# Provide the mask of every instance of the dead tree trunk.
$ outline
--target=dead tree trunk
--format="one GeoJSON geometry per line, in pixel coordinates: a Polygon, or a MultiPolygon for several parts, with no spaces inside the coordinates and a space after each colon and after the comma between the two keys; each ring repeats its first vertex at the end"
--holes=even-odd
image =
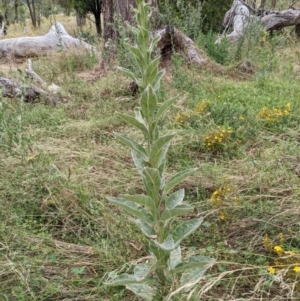
{"type": "Polygon", "coordinates": [[[25,102],[35,102],[40,101],[42,97],[45,99],[48,104],[55,104],[59,101],[60,95],[59,97],[60,88],[54,84],[47,86],[46,82],[43,81],[40,76],[36,74],[32,68],[31,60],[28,60],[28,67],[26,70],[26,74],[30,77],[36,82],[43,87],[41,88],[33,84],[26,85],[24,86],[13,80],[0,76],[0,86],[3,97],[7,97],[12,98],[19,97],[23,96],[25,102]]]}
{"type": "MultiPolygon", "coordinates": [[[[235,42],[241,38],[250,21],[255,21],[259,22],[267,31],[271,31],[280,29],[284,27],[296,25],[300,24],[300,9],[290,8],[286,10],[278,11],[268,10],[264,10],[265,1],[261,1],[261,7],[257,10],[252,8],[243,1],[241,0],[234,0],[231,8],[226,13],[222,24],[225,29],[223,34],[217,39],[216,43],[219,43],[224,36],[231,42],[235,42]],[[230,28],[232,28],[232,32],[228,33],[230,28]],[[250,14],[254,12],[256,15],[250,14]]],[[[272,6],[276,5],[276,1],[272,1],[272,6]]]]}
{"type": "MultiPolygon", "coordinates": [[[[131,6],[132,7],[136,8],[136,4],[135,0],[103,0],[103,7],[104,29],[104,39],[106,43],[110,39],[115,40],[117,36],[117,29],[113,29],[114,19],[114,15],[115,13],[120,16],[121,20],[128,23],[132,24],[134,20],[134,16],[131,10],[131,6]]],[[[154,11],[156,16],[158,12],[158,0],[149,0],[154,11]]]]}
{"type": "Polygon", "coordinates": [[[13,38],[0,41],[0,58],[5,57],[11,56],[20,57],[29,57],[46,55],[48,53],[52,51],[56,51],[60,48],[61,49],[65,49],[77,47],[78,48],[84,48],[90,51],[96,52],[95,47],[69,35],[61,23],[57,22],[52,26],[50,30],[46,35],[34,37],[27,37],[13,38]]]}
{"type": "Polygon", "coordinates": [[[108,0],[104,0],[103,5],[103,10],[104,30],[104,41],[106,42],[109,40],[115,40],[115,31],[113,27],[114,15],[114,8],[113,1],[108,0]]]}
{"type": "Polygon", "coordinates": [[[131,11],[131,7],[132,7],[136,8],[136,4],[135,0],[113,0],[115,1],[116,11],[121,17],[123,21],[126,21],[131,24],[133,23],[133,14],[131,11]]]}
{"type": "Polygon", "coordinates": [[[37,27],[36,8],[35,10],[35,0],[27,0],[27,4],[30,14],[30,18],[31,16],[32,23],[34,27],[37,27]]]}
{"type": "Polygon", "coordinates": [[[187,58],[188,62],[199,67],[203,66],[208,61],[201,52],[195,45],[193,41],[178,30],[167,25],[164,29],[158,30],[155,34],[155,36],[160,36],[160,40],[158,44],[158,48],[160,48],[162,56],[162,60],[165,60],[171,57],[173,51],[181,53],[187,58]]]}

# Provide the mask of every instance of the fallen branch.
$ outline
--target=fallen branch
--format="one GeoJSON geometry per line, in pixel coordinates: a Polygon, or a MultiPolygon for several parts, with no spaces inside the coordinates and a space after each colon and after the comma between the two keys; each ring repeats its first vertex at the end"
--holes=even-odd
{"type": "Polygon", "coordinates": [[[2,87],[2,96],[12,98],[24,96],[24,101],[29,102],[33,102],[40,98],[42,95],[47,97],[47,92],[32,84],[28,86],[22,86],[14,80],[8,79],[4,77],[0,77],[0,87],[2,87]]]}
{"type": "Polygon", "coordinates": [[[37,73],[33,71],[32,67],[32,63],[31,59],[28,59],[28,68],[25,69],[27,75],[29,75],[31,77],[41,85],[44,87],[46,86],[46,82],[43,80],[42,79],[39,75],[35,74],[37,73]]]}
{"type": "Polygon", "coordinates": [[[35,102],[40,101],[43,96],[47,103],[57,104],[58,100],[57,95],[61,88],[54,84],[47,86],[46,82],[37,74],[33,71],[32,67],[32,63],[30,59],[28,61],[28,67],[26,70],[26,74],[33,78],[37,82],[41,85],[44,89],[42,89],[37,86],[33,84],[27,85],[22,85],[15,81],[4,77],[0,77],[0,89],[2,86],[2,96],[12,98],[24,96],[24,102],[35,102]],[[47,89],[50,93],[44,90],[47,89]]]}
{"type": "Polygon", "coordinates": [[[9,56],[11,55],[17,57],[29,57],[40,56],[48,54],[49,52],[56,51],[60,49],[77,48],[82,48],[86,49],[91,52],[96,52],[96,48],[93,46],[79,39],[73,37],[69,35],[61,23],[57,22],[51,28],[49,32],[46,35],[34,37],[25,37],[6,39],[0,41],[0,58],[9,56]]]}
{"type": "Polygon", "coordinates": [[[296,9],[287,9],[289,10],[278,11],[267,15],[261,18],[262,25],[264,26],[267,31],[270,31],[280,29],[284,27],[296,25],[300,23],[300,10],[296,9]]]}

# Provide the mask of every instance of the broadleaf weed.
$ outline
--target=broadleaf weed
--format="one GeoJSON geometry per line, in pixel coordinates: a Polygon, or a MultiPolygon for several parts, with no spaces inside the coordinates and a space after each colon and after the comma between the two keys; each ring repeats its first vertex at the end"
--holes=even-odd
{"type": "Polygon", "coordinates": [[[130,29],[135,37],[136,45],[123,44],[134,56],[139,68],[136,72],[124,68],[120,68],[124,73],[138,84],[141,91],[140,106],[134,109],[135,117],[124,114],[118,114],[118,116],[141,132],[146,140],[142,144],[130,137],[116,133],[121,142],[130,148],[134,163],[142,178],[146,194],[130,195],[123,195],[119,197],[107,197],[107,200],[123,209],[136,217],[136,224],[147,239],[152,259],[136,265],[133,270],[133,274],[125,273],[118,275],[114,272],[109,274],[106,284],[110,286],[124,286],[143,299],[148,300],[166,301],[171,300],[174,296],[192,289],[214,263],[214,259],[203,256],[192,256],[183,260],[180,245],[183,240],[195,231],[201,225],[203,217],[183,221],[178,217],[186,215],[193,211],[194,207],[183,203],[185,194],[184,189],[173,191],[174,187],[178,185],[186,178],[195,172],[194,168],[178,172],[169,179],[165,180],[166,156],[174,134],[162,135],[158,126],[160,120],[176,99],[171,99],[159,102],[160,86],[164,71],[158,71],[159,57],[152,59],[152,52],[159,40],[158,38],[150,39],[150,12],[149,5],[142,0],[136,0],[138,9],[134,13],[139,27],[130,29]],[[175,221],[177,226],[172,226],[175,221]]]}

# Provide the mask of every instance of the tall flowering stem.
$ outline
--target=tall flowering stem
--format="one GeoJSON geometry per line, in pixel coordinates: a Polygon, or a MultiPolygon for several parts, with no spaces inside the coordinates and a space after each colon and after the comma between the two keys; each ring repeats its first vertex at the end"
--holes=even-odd
{"type": "Polygon", "coordinates": [[[157,99],[164,71],[159,69],[159,57],[153,58],[153,51],[160,39],[159,35],[151,40],[150,33],[150,17],[151,13],[149,5],[142,0],[136,0],[137,6],[135,13],[137,27],[128,26],[135,37],[135,46],[125,43],[125,47],[132,53],[140,70],[134,73],[125,68],[120,68],[125,74],[139,85],[141,93],[140,106],[134,109],[134,116],[118,113],[118,116],[143,133],[146,143],[140,143],[132,138],[119,133],[114,133],[122,142],[130,148],[133,161],[142,178],[146,193],[135,195],[123,195],[119,197],[107,197],[108,201],[124,209],[136,217],[135,222],[145,236],[148,241],[149,249],[153,259],[149,262],[137,264],[134,268],[133,274],[125,274],[118,275],[113,272],[109,274],[106,284],[113,286],[123,285],[145,300],[169,300],[183,290],[187,291],[192,288],[214,262],[212,258],[201,256],[195,256],[182,260],[180,244],[182,240],[195,231],[202,224],[203,218],[191,219],[183,221],[177,217],[191,213],[194,208],[188,204],[183,203],[184,195],[184,189],[173,191],[174,187],[195,172],[195,168],[178,172],[167,181],[164,176],[166,157],[174,133],[162,135],[159,131],[158,124],[165,114],[175,101],[175,99],[166,100],[159,104],[157,99]],[[175,219],[177,226],[170,226],[175,219]]]}

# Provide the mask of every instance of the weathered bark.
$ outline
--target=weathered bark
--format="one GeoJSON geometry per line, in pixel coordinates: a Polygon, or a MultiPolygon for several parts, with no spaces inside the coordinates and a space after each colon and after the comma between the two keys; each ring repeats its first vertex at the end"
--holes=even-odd
{"type": "Polygon", "coordinates": [[[186,56],[188,60],[191,64],[194,64],[199,66],[203,66],[207,61],[201,53],[199,49],[195,46],[194,42],[177,29],[167,26],[163,29],[159,30],[155,33],[155,36],[160,36],[161,38],[158,44],[158,48],[160,48],[162,53],[162,59],[167,53],[167,55],[173,51],[179,52],[183,52],[186,56]]]}
{"type": "MultiPolygon", "coordinates": [[[[278,11],[264,11],[263,9],[266,1],[261,1],[261,7],[257,10],[252,8],[243,1],[241,0],[234,0],[231,8],[226,13],[222,23],[224,30],[224,34],[217,39],[216,43],[219,43],[224,36],[231,42],[235,42],[240,39],[243,35],[246,28],[250,21],[255,21],[259,22],[267,31],[271,31],[280,29],[284,27],[300,24],[300,10],[298,9],[290,8],[286,10],[278,11]],[[250,10],[256,13],[258,16],[251,15],[250,10]],[[232,27],[232,32],[228,34],[225,33],[232,27]]],[[[272,6],[276,5],[276,1],[272,1],[272,6]]]]}
{"type": "Polygon", "coordinates": [[[262,25],[264,26],[267,31],[269,31],[283,28],[289,26],[296,25],[300,23],[300,10],[292,9],[287,9],[289,10],[285,10],[272,13],[265,16],[261,18],[262,25]]]}
{"type": "Polygon", "coordinates": [[[8,39],[0,41],[0,58],[6,57],[11,55],[17,57],[29,57],[46,55],[49,52],[58,50],[60,48],[64,49],[77,47],[78,48],[82,47],[90,51],[96,51],[95,47],[69,35],[61,23],[57,22],[52,26],[50,30],[46,35],[34,37],[25,37],[8,39]]]}
{"type": "Polygon", "coordinates": [[[115,3],[116,11],[121,17],[123,21],[126,21],[132,25],[134,17],[132,12],[131,11],[131,7],[132,7],[136,8],[136,4],[135,0],[113,0],[115,3]]]}
{"type": "Polygon", "coordinates": [[[259,9],[264,9],[265,8],[265,4],[266,0],[261,0],[261,3],[259,9]]]}
{"type": "Polygon", "coordinates": [[[13,80],[2,77],[0,77],[0,85],[2,88],[2,96],[12,98],[17,97],[21,97],[23,93],[25,102],[31,102],[35,101],[41,97],[43,95],[47,95],[46,91],[43,90],[34,85],[32,85],[23,88],[20,84],[13,80]]]}
{"type": "Polygon", "coordinates": [[[276,5],[276,0],[272,0],[271,5],[271,6],[270,10],[274,10],[276,5]]]}
{"type": "Polygon", "coordinates": [[[114,18],[113,1],[109,0],[104,0],[103,5],[103,10],[104,30],[104,41],[106,42],[109,40],[115,40],[115,31],[113,27],[114,18]]]}
{"type": "Polygon", "coordinates": [[[14,18],[14,22],[17,23],[19,22],[18,9],[20,2],[19,0],[15,0],[14,3],[14,11],[15,15],[14,18]]]}
{"type": "MultiPolygon", "coordinates": [[[[135,0],[103,0],[103,7],[104,29],[104,39],[106,43],[110,39],[115,41],[117,34],[113,28],[114,20],[114,13],[120,16],[123,22],[127,22],[132,24],[134,20],[134,15],[131,10],[132,7],[136,9],[136,4],[135,0]]],[[[159,10],[158,9],[158,0],[147,0],[151,2],[151,6],[154,11],[154,20],[156,15],[157,15],[159,10]]]]}
{"type": "Polygon", "coordinates": [[[27,0],[27,5],[29,10],[32,23],[35,28],[37,25],[36,11],[35,6],[35,0],[27,0]]]}
{"type": "MultiPolygon", "coordinates": [[[[244,29],[246,25],[249,22],[250,14],[249,8],[240,1],[238,0],[234,0],[233,3],[232,7],[227,11],[223,20],[222,25],[223,28],[225,33],[232,27],[233,29],[231,33],[226,35],[226,39],[227,38],[229,42],[235,42],[243,35],[244,29]]],[[[224,36],[223,35],[218,38],[216,42],[219,43],[224,36]]]]}

